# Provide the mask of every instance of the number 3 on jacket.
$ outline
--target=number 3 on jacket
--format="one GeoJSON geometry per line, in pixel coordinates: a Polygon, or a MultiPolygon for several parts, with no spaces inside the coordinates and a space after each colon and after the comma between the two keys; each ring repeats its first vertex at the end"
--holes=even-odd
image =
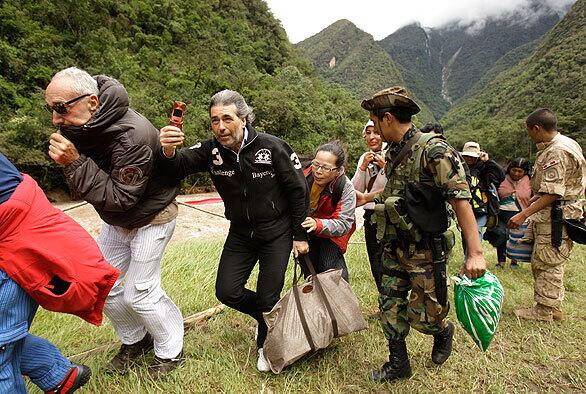
{"type": "Polygon", "coordinates": [[[291,161],[293,162],[295,170],[296,169],[301,169],[302,167],[302,165],[298,157],[294,151],[290,156],[291,161]]]}
{"type": "Polygon", "coordinates": [[[219,166],[223,164],[223,160],[219,152],[219,149],[217,148],[213,148],[211,153],[215,156],[215,158],[212,162],[214,165],[219,166]]]}

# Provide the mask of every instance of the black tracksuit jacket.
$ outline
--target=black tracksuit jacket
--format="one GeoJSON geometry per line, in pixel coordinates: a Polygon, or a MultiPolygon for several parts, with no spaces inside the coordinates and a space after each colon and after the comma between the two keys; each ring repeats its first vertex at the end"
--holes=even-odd
{"type": "Polygon", "coordinates": [[[257,133],[251,125],[247,125],[248,133],[247,139],[238,153],[223,146],[215,139],[205,141],[188,148],[179,149],[173,158],[166,158],[160,150],[158,163],[168,173],[182,178],[196,172],[209,172],[216,189],[224,201],[226,218],[231,221],[230,231],[252,238],[269,241],[281,235],[290,229],[294,240],[307,240],[306,233],[301,224],[307,215],[309,200],[309,194],[301,164],[296,154],[286,142],[272,135],[264,133],[257,133]]]}

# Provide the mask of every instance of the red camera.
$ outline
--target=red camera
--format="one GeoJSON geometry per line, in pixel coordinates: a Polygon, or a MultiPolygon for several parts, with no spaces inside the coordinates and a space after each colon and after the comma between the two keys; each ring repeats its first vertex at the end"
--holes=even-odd
{"type": "Polygon", "coordinates": [[[182,125],[183,123],[186,105],[185,103],[178,101],[174,101],[174,103],[170,118],[170,125],[173,126],[177,127],[182,130],[182,125]]]}

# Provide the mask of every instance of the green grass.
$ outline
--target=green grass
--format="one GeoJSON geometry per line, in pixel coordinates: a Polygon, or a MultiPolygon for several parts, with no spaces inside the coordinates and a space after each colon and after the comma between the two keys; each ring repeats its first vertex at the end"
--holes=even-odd
{"type": "MultiPolygon", "coordinates": [[[[377,321],[369,319],[369,329],[333,341],[330,347],[299,361],[278,375],[256,371],[256,351],[253,339],[255,324],[251,318],[229,309],[215,316],[202,326],[186,334],[184,348],[187,360],[182,368],[158,381],[151,380],[146,373],[149,356],[144,357],[140,366],[123,376],[105,375],[104,366],[119,347],[114,344],[98,354],[75,360],[91,366],[93,373],[91,381],[84,387],[83,392],[102,393],[197,393],[202,392],[257,393],[336,392],[345,393],[370,392],[586,392],[586,311],[584,307],[586,288],[586,248],[577,245],[566,268],[566,298],[564,304],[565,320],[554,324],[520,321],[512,314],[515,308],[533,304],[532,278],[529,264],[516,271],[508,269],[496,272],[505,289],[504,311],[494,340],[486,353],[481,352],[460,326],[456,331],[452,357],[441,367],[434,366],[430,358],[432,338],[412,330],[407,340],[413,373],[412,379],[386,384],[374,384],[367,379],[368,371],[381,366],[388,357],[385,339],[377,321]]],[[[186,316],[216,305],[214,290],[215,274],[223,240],[173,245],[168,248],[164,260],[163,287],[186,316]]],[[[94,327],[74,317],[39,310],[32,328],[33,333],[51,340],[67,355],[74,355],[98,346],[117,342],[112,327],[108,322],[102,327],[94,327]]],[[[363,243],[353,243],[346,254],[352,287],[358,296],[365,314],[376,311],[377,297],[363,243]]],[[[450,273],[456,273],[463,254],[459,245],[450,263],[450,273]]],[[[485,242],[485,250],[489,267],[493,269],[496,258],[494,250],[485,242]]],[[[290,265],[285,288],[290,288],[292,265],[290,265]]],[[[362,241],[361,232],[354,236],[353,241],[362,241]]],[[[29,383],[30,392],[40,391],[29,383]]],[[[453,308],[448,316],[456,321],[453,308]]]]}

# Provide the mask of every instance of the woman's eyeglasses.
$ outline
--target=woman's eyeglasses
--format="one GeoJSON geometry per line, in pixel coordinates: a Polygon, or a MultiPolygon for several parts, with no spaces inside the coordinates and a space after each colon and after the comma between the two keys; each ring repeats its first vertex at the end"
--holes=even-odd
{"type": "Polygon", "coordinates": [[[73,104],[81,99],[91,95],[91,94],[88,93],[75,98],[65,102],[58,102],[53,104],[52,106],[48,104],[45,105],[46,110],[51,113],[54,111],[55,112],[61,115],[63,115],[67,113],[72,105],[73,104]]]}
{"type": "Polygon", "coordinates": [[[325,173],[330,173],[330,172],[338,169],[339,167],[330,168],[320,164],[314,161],[311,162],[311,167],[316,171],[321,170],[325,173]]]}

